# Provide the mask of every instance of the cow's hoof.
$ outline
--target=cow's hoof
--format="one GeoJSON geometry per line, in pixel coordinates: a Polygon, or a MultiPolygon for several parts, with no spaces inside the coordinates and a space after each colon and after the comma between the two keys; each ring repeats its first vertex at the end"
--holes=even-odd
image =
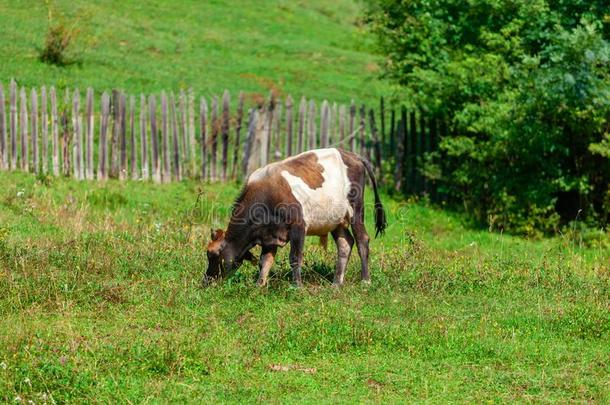
{"type": "Polygon", "coordinates": [[[371,280],[369,279],[364,279],[361,281],[362,285],[367,286],[367,287],[371,285],[371,280]]]}

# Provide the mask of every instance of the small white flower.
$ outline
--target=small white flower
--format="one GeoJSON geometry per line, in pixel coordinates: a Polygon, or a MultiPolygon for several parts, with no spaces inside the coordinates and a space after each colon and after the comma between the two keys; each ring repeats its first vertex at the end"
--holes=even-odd
{"type": "Polygon", "coordinates": [[[17,197],[22,197],[24,195],[24,191],[18,191],[17,193],[17,197]]]}
{"type": "Polygon", "coordinates": [[[5,370],[7,369],[7,364],[4,362],[0,362],[0,369],[5,370]]]}
{"type": "Polygon", "coordinates": [[[31,387],[31,381],[27,376],[24,380],[24,383],[30,385],[31,387]]]}
{"type": "Polygon", "coordinates": [[[21,402],[22,400],[20,396],[16,396],[14,399],[15,402],[21,402]]]}

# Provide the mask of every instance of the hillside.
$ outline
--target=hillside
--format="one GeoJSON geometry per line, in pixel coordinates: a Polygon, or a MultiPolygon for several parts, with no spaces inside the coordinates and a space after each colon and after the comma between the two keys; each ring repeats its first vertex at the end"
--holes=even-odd
{"type": "Polygon", "coordinates": [[[93,3],[82,0],[52,2],[56,22],[63,13],[67,27],[75,23],[80,31],[73,54],[77,63],[62,67],[51,66],[39,61],[39,50],[43,45],[48,23],[45,2],[1,0],[0,5],[0,50],[0,80],[5,83],[13,77],[24,86],[52,85],[84,88],[91,85],[97,91],[119,88],[136,93],[147,93],[191,87],[199,94],[218,94],[225,89],[267,94],[270,88],[299,97],[324,98],[344,102],[351,98],[374,104],[385,86],[375,78],[377,71],[376,57],[367,51],[371,41],[357,24],[359,7],[353,0],[321,1],[249,1],[245,0],[172,2],[157,0],[145,2],[126,2],[117,0],[93,3]]]}

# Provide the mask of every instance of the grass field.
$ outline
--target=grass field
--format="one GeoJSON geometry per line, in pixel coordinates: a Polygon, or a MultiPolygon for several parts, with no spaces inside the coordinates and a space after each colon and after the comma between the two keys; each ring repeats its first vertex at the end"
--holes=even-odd
{"type": "Polygon", "coordinates": [[[122,402],[158,401],[285,402],[330,402],[423,400],[432,402],[575,401],[610,402],[610,251],[580,248],[563,237],[531,241],[467,227],[459,218],[419,203],[407,203],[384,197],[390,224],[386,237],[372,241],[372,286],[359,285],[357,256],[351,259],[346,287],[336,291],[330,284],[335,247],[325,252],[311,239],[306,252],[304,290],[291,289],[286,248],[282,252],[268,289],[255,288],[256,269],[249,264],[228,282],[202,290],[198,284],[205,267],[205,244],[211,227],[224,225],[230,204],[239,186],[212,186],[189,182],[160,186],[136,182],[98,184],[3,173],[0,183],[0,400],[122,402]]]}
{"type": "Polygon", "coordinates": [[[351,98],[377,106],[379,96],[387,91],[387,86],[378,80],[378,59],[370,53],[370,40],[358,23],[359,8],[352,0],[262,1],[235,0],[227,1],[179,1],[153,0],[145,3],[115,0],[100,2],[58,0],[51,2],[56,15],[65,14],[66,26],[76,23],[80,31],[72,56],[80,63],[62,67],[50,66],[39,61],[39,50],[43,47],[47,25],[47,9],[43,1],[0,0],[0,56],[0,81],[7,82],[11,78],[28,87],[46,85],[84,89],[89,85],[99,92],[117,87],[135,93],[154,93],[191,87],[200,95],[220,94],[227,88],[234,94],[241,90],[266,96],[271,88],[299,99],[303,95],[309,98],[348,102],[351,98]]]}

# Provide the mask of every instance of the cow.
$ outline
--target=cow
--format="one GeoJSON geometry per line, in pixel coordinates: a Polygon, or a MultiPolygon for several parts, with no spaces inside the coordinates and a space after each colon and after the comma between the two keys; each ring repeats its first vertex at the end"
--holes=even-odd
{"type": "Polygon", "coordinates": [[[220,229],[212,230],[211,240],[207,246],[208,267],[203,280],[204,285],[215,279],[231,276],[244,260],[255,261],[250,249],[257,245],[261,246],[258,285],[265,286],[278,249],[290,243],[290,262],[294,285],[302,287],[301,271],[305,236],[325,237],[330,233],[334,239],[338,253],[333,285],[339,286],[343,284],[345,271],[355,239],[361,262],[361,281],[370,284],[370,276],[368,267],[369,239],[365,226],[364,190],[366,175],[370,178],[375,198],[374,208],[376,237],[383,234],[387,225],[385,212],[380,199],[373,169],[367,160],[354,153],[335,148],[327,148],[308,151],[275,163],[269,164],[252,172],[234,204],[231,217],[226,232],[220,229]]]}

